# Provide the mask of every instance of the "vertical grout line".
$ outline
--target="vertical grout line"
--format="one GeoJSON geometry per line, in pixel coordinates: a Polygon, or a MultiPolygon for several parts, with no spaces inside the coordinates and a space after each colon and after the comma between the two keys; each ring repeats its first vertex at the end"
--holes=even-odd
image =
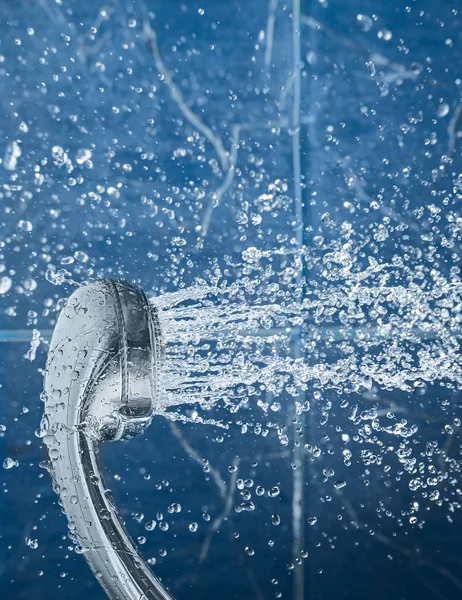
{"type": "MultiPolygon", "coordinates": [[[[301,28],[300,0],[293,0],[292,25],[293,59],[293,90],[292,125],[291,131],[292,139],[292,149],[296,246],[299,253],[299,265],[296,283],[299,304],[303,301],[304,289],[304,264],[302,252],[304,237],[303,206],[302,202],[301,179],[300,115],[301,103],[301,50],[300,46],[301,28]]],[[[298,416],[294,410],[293,493],[292,500],[292,561],[295,566],[293,573],[293,589],[292,596],[293,600],[305,600],[305,575],[303,565],[297,565],[296,560],[300,558],[305,540],[304,513],[305,503],[305,463],[303,454],[304,450],[304,431],[305,421],[303,412],[298,416]]],[[[302,327],[298,326],[295,332],[296,337],[294,350],[295,358],[302,358],[303,352],[303,332],[302,327]]],[[[303,406],[305,399],[305,392],[300,391],[298,397],[299,404],[303,406]]]]}
{"type": "Polygon", "coordinates": [[[276,12],[278,5],[278,0],[269,0],[269,5],[267,22],[265,40],[265,54],[264,63],[267,76],[271,67],[273,50],[274,42],[274,32],[276,17],[275,19],[276,12]]]}

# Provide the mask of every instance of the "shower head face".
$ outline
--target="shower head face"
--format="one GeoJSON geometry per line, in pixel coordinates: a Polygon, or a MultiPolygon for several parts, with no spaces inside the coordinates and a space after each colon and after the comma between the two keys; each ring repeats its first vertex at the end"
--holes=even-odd
{"type": "Polygon", "coordinates": [[[127,283],[106,279],[83,285],[71,295],[57,320],[49,350],[45,380],[45,429],[53,435],[64,426],[67,430],[84,429],[87,435],[96,441],[111,441],[130,438],[144,431],[149,424],[155,411],[161,358],[161,340],[157,314],[151,306],[142,290],[127,283]]]}

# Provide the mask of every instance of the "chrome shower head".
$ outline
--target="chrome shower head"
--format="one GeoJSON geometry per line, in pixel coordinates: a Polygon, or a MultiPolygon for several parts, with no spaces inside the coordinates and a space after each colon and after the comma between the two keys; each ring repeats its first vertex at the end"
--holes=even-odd
{"type": "Polygon", "coordinates": [[[98,447],[101,442],[128,439],[144,431],[155,413],[162,353],[161,337],[157,313],[150,305],[142,290],[125,282],[104,279],[83,285],[72,294],[59,315],[50,344],[45,375],[45,408],[41,428],[48,449],[54,486],[68,520],[70,534],[111,600],[172,600],[170,596],[140,557],[119,518],[111,496],[102,479],[98,458],[98,447]]]}

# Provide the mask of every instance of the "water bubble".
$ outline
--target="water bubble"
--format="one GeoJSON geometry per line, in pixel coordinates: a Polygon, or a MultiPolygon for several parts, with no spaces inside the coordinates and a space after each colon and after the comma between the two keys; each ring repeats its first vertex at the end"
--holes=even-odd
{"type": "Polygon", "coordinates": [[[194,532],[196,532],[198,528],[198,523],[194,522],[190,524],[189,525],[189,531],[194,532]]]}
{"type": "Polygon", "coordinates": [[[157,524],[157,522],[153,520],[151,520],[145,524],[145,529],[148,531],[153,531],[155,528],[157,524]]]}
{"type": "Polygon", "coordinates": [[[281,522],[281,519],[279,515],[277,514],[273,514],[271,518],[271,521],[274,526],[279,526],[281,522]]]}
{"type": "Polygon", "coordinates": [[[317,517],[309,517],[307,521],[310,526],[315,525],[317,522],[317,517]]]}

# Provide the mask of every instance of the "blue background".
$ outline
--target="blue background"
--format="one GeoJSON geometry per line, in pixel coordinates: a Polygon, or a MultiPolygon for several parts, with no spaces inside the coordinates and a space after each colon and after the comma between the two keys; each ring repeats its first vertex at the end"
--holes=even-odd
{"type": "MultiPolygon", "coordinates": [[[[0,329],[30,338],[33,319],[45,338],[56,314],[49,307],[72,291],[72,285],[54,286],[45,277],[46,269],[67,269],[78,282],[89,276],[112,275],[134,280],[153,293],[175,290],[229,257],[231,261],[247,247],[276,248],[293,235],[292,92],[293,61],[291,3],[231,0],[118,2],[2,0],[0,9],[0,155],[15,140],[22,152],[13,171],[0,164],[0,262],[14,283],[9,293],[0,296],[0,329]],[[241,124],[236,176],[213,215],[206,237],[198,234],[211,194],[223,183],[210,142],[191,139],[194,129],[185,119],[159,75],[141,29],[148,15],[156,29],[160,52],[187,104],[232,148],[232,125],[241,124]],[[261,197],[278,178],[289,183],[272,210],[263,211],[261,197]],[[274,44],[269,67],[265,67],[267,18],[275,8],[274,44]],[[51,158],[54,146],[61,146],[73,162],[72,174],[51,158]],[[77,150],[92,149],[92,167],[75,163],[77,150]],[[89,261],[65,264],[77,252],[86,252],[89,261]],[[31,233],[17,228],[20,219],[32,222],[31,233]],[[251,214],[261,214],[262,221],[253,225],[251,214]],[[184,247],[175,245],[176,236],[186,240],[184,247]]],[[[302,1],[301,52],[301,145],[305,243],[310,244],[324,213],[352,221],[360,231],[385,216],[410,225],[410,246],[419,247],[421,230],[413,222],[413,208],[442,201],[430,193],[451,188],[451,176],[433,177],[449,145],[448,126],[461,100],[461,4],[458,0],[378,1],[302,1]],[[370,203],[380,193],[384,198],[382,211],[370,210],[370,203]],[[438,105],[449,106],[448,115],[438,117],[438,105]],[[372,59],[376,72],[372,77],[365,64],[372,59]]],[[[224,507],[214,482],[180,445],[165,421],[156,419],[143,438],[102,448],[107,477],[133,538],[146,535],[141,554],[158,559],[155,569],[178,598],[192,598],[290,598],[293,574],[286,566],[291,560],[291,445],[283,448],[275,436],[242,435],[236,424],[219,443],[213,427],[179,426],[191,445],[229,482],[228,466],[240,455],[239,475],[267,488],[277,484],[282,492],[277,498],[257,498],[254,513],[232,511],[213,538],[207,560],[197,562],[209,525],[201,514],[219,515],[224,507]],[[168,517],[169,531],[146,532],[143,526],[161,510],[168,517]],[[174,501],[182,504],[181,514],[169,515],[166,508],[174,501]],[[282,516],[279,528],[270,523],[274,512],[282,516]],[[196,533],[187,528],[194,520],[200,524],[196,533]],[[253,557],[244,552],[246,545],[256,550],[253,557]],[[140,524],[133,514],[145,514],[140,524]]],[[[378,467],[367,470],[357,457],[349,468],[343,463],[338,432],[346,417],[334,411],[327,427],[319,425],[320,408],[313,407],[306,436],[323,449],[320,459],[307,459],[306,516],[316,515],[319,521],[306,532],[306,596],[312,600],[459,598],[462,590],[460,538],[462,531],[460,512],[422,504],[426,522],[423,528],[409,526],[408,506],[413,497],[396,464],[389,478],[378,467]],[[323,484],[322,469],[330,467],[348,484],[341,494],[334,494],[331,480],[323,484]]],[[[46,454],[34,432],[40,422],[42,377],[46,347],[43,342],[33,362],[25,358],[29,342],[0,343],[0,392],[1,456],[19,460],[19,467],[0,471],[0,595],[8,600],[57,596],[72,600],[86,596],[95,600],[105,597],[82,558],[74,553],[49,477],[39,464],[46,454]],[[37,550],[26,546],[25,537],[39,540],[37,550]]],[[[421,398],[391,392],[381,394],[381,402],[398,402],[420,424],[416,444],[424,450],[427,439],[441,438],[441,424],[432,408],[442,395],[436,386],[421,398]]],[[[444,390],[447,417],[459,414],[460,393],[444,390]]],[[[460,140],[450,172],[460,169],[460,140]]],[[[452,446],[456,460],[461,451],[458,438],[452,446]]]]}

